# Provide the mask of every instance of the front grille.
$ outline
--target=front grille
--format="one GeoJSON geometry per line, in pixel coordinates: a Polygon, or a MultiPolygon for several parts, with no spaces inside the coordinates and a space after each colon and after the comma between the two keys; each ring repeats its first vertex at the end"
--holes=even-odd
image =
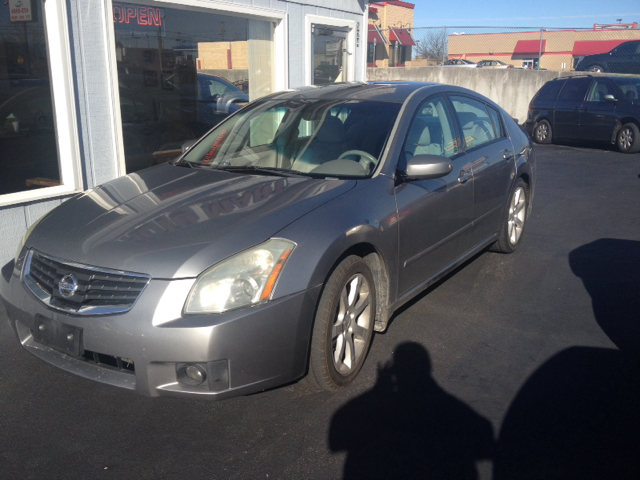
{"type": "Polygon", "coordinates": [[[64,261],[50,257],[35,251],[30,251],[25,268],[25,283],[38,298],[51,307],[73,313],[84,314],[96,314],[119,313],[130,310],[150,280],[149,276],[140,274],[97,268],[64,261]],[[66,297],[61,291],[60,284],[64,277],[67,284],[73,277],[75,292],[67,292],[66,297]]]}
{"type": "Polygon", "coordinates": [[[125,358],[113,356],[85,350],[82,356],[87,362],[96,364],[101,367],[133,374],[135,371],[133,360],[125,358]]]}

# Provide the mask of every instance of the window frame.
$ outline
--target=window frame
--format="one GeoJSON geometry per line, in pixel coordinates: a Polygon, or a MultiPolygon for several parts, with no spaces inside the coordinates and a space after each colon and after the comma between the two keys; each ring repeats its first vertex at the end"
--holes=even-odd
{"type": "Polygon", "coordinates": [[[71,58],[71,49],[68,28],[68,21],[67,2],[42,2],[43,19],[48,58],[51,94],[53,106],[57,151],[61,185],[28,190],[0,195],[0,207],[73,194],[82,191],[82,171],[80,162],[79,134],[76,113],[76,103],[71,58]]]}
{"type": "MultiPolygon", "coordinates": [[[[286,11],[220,1],[213,3],[207,0],[123,0],[123,3],[160,8],[169,8],[192,11],[210,14],[218,14],[271,22],[275,23],[273,33],[274,53],[274,91],[289,89],[289,82],[288,65],[289,61],[288,38],[288,17],[286,11]]],[[[104,19],[107,35],[106,45],[109,71],[109,86],[112,108],[112,117],[116,162],[116,177],[126,176],[126,164],[124,150],[123,128],[121,116],[118,72],[117,67],[115,29],[113,18],[113,0],[103,0],[105,7],[104,19]]]]}

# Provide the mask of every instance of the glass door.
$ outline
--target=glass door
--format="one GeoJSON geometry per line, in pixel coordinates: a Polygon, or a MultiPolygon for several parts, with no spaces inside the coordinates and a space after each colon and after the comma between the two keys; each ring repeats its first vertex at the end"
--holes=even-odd
{"type": "Polygon", "coordinates": [[[312,64],[313,70],[312,85],[318,85],[346,81],[347,67],[348,57],[351,53],[347,51],[347,44],[346,40],[349,32],[349,28],[314,24],[312,27],[312,64]]]}

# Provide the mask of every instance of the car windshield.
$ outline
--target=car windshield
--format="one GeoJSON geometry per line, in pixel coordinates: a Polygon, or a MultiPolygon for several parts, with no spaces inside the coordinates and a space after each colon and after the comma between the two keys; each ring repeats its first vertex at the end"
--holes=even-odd
{"type": "Polygon", "coordinates": [[[638,78],[630,77],[615,77],[614,80],[618,85],[624,94],[627,99],[631,100],[635,100],[640,99],[640,81],[638,78]]]}
{"type": "Polygon", "coordinates": [[[401,106],[399,103],[364,101],[315,99],[313,100],[259,101],[230,117],[215,128],[183,157],[181,162],[193,166],[241,171],[304,175],[326,177],[368,177],[374,172],[401,106]]]}

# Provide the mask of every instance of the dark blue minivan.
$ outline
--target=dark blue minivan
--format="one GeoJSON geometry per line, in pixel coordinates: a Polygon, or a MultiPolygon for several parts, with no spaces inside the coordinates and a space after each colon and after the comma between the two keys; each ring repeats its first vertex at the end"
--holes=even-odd
{"type": "Polygon", "coordinates": [[[546,83],[537,93],[530,102],[525,128],[537,143],[550,143],[557,140],[584,140],[616,144],[621,152],[632,153],[640,152],[640,76],[580,76],[557,78],[546,83]]]}

